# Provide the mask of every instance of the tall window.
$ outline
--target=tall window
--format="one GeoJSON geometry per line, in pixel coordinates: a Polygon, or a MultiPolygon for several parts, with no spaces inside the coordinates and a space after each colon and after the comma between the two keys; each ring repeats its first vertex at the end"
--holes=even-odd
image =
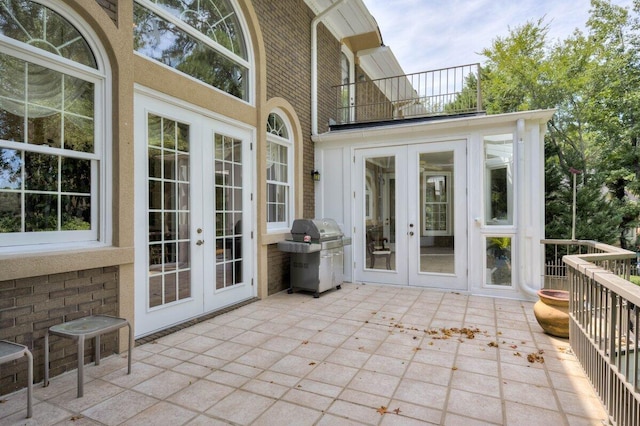
{"type": "Polygon", "coordinates": [[[239,18],[229,0],[137,0],[134,4],[134,50],[140,53],[241,99],[248,100],[248,81],[249,67],[247,48],[239,18]]]}
{"type": "Polygon", "coordinates": [[[86,39],[71,22],[57,12],[34,1],[22,0],[0,0],[0,132],[0,247],[47,243],[93,241],[100,240],[99,224],[105,220],[100,211],[101,182],[105,181],[103,158],[105,150],[104,131],[105,100],[104,93],[106,77],[86,39]]]}
{"type": "Polygon", "coordinates": [[[269,230],[284,229],[288,230],[293,216],[293,192],[292,185],[293,163],[293,146],[288,128],[282,117],[276,113],[270,113],[267,122],[267,159],[266,163],[267,171],[267,224],[269,230]]]}
{"type": "Polygon", "coordinates": [[[488,225],[513,225],[513,134],[503,134],[505,135],[487,136],[484,138],[485,164],[485,223],[488,225]]]}

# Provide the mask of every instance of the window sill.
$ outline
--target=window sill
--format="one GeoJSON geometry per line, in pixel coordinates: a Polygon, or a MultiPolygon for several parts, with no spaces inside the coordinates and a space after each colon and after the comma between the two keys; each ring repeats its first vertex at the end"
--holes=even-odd
{"type": "Polygon", "coordinates": [[[277,242],[292,238],[289,229],[277,229],[279,230],[268,231],[268,233],[262,235],[262,245],[267,245],[276,244],[277,242]]]}
{"type": "Polygon", "coordinates": [[[97,247],[71,250],[55,250],[35,252],[26,252],[7,254],[0,254],[0,281],[48,275],[95,268],[132,264],[134,257],[134,247],[97,247]]]}

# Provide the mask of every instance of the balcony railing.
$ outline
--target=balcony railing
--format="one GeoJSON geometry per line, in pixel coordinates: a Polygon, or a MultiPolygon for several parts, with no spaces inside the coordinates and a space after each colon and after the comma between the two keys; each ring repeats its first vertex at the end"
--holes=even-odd
{"type": "Polygon", "coordinates": [[[590,241],[574,241],[544,240],[546,258],[545,286],[556,288],[566,287],[570,294],[570,341],[572,349],[606,408],[614,425],[640,425],[640,347],[636,328],[640,325],[640,288],[629,281],[635,256],[634,252],[590,241]],[[558,265],[558,256],[562,256],[563,266],[558,265]]]}
{"type": "Polygon", "coordinates": [[[482,103],[480,87],[480,64],[466,65],[375,80],[367,80],[354,83],[335,86],[337,113],[336,124],[340,125],[426,117],[456,115],[482,112],[482,103]]]}

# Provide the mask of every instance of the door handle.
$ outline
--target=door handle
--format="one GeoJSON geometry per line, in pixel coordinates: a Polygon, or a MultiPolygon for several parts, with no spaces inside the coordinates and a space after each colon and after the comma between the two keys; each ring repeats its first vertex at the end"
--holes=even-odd
{"type": "Polygon", "coordinates": [[[204,240],[197,240],[196,243],[196,245],[200,246],[204,244],[204,240]]]}

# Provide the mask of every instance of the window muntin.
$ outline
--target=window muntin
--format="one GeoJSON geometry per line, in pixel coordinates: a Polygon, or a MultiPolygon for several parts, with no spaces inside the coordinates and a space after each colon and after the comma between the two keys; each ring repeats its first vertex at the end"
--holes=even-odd
{"type": "Polygon", "coordinates": [[[292,170],[293,146],[288,137],[289,133],[286,123],[281,116],[275,113],[271,113],[268,118],[267,123],[266,175],[267,185],[267,226],[269,230],[282,229],[288,229],[293,216],[292,205],[292,170]]]}
{"type": "Polygon", "coordinates": [[[503,134],[505,135],[485,136],[484,141],[484,154],[485,171],[484,175],[485,199],[485,225],[513,225],[513,134],[503,134]]]}
{"type": "MultiPolygon", "coordinates": [[[[201,8],[189,6],[187,2],[174,2],[166,0],[158,0],[157,4],[140,1],[134,4],[134,50],[144,55],[246,101],[249,96],[248,85],[249,67],[245,44],[239,23],[235,14],[222,17],[220,22],[205,21],[214,16],[210,8],[201,8]],[[179,3],[186,6],[174,6],[179,3]]],[[[228,9],[233,10],[225,1],[219,0],[215,3],[225,4],[228,9]]]]}
{"type": "Polygon", "coordinates": [[[246,60],[247,56],[246,46],[241,25],[233,7],[225,0],[149,0],[159,7],[187,24],[217,43],[246,60]]]}
{"type": "Polygon", "coordinates": [[[103,146],[97,129],[102,108],[97,105],[97,94],[101,93],[105,78],[99,71],[91,71],[86,67],[97,68],[95,57],[87,42],[69,21],[54,11],[35,2],[6,0],[0,3],[0,33],[15,41],[0,41],[3,50],[0,54],[0,73],[2,80],[0,87],[0,248],[31,244],[98,241],[99,213],[99,178],[103,146]]]}
{"type": "Polygon", "coordinates": [[[0,4],[0,34],[4,35],[15,40],[95,69],[98,68],[93,53],[86,40],[73,25],[57,13],[41,4],[26,0],[3,0],[0,4]]]}

